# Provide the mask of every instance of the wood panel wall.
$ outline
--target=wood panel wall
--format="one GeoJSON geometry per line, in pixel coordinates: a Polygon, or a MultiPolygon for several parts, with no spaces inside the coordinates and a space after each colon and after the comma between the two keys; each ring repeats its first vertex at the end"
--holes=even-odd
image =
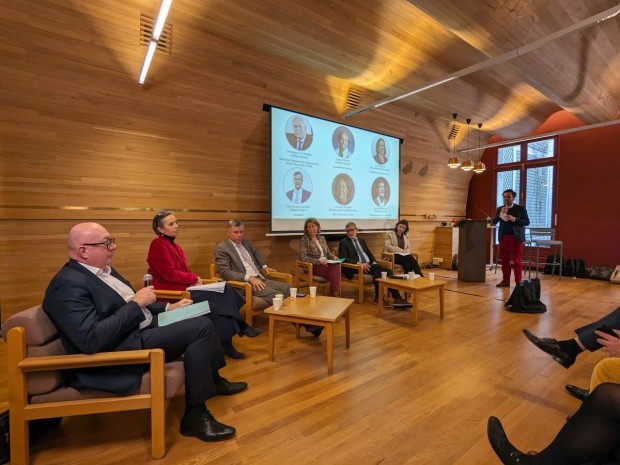
{"type": "MultiPolygon", "coordinates": [[[[224,238],[226,221],[234,216],[246,220],[247,236],[261,248],[271,265],[283,271],[293,270],[298,238],[269,236],[269,116],[262,109],[264,102],[340,122],[349,85],[345,79],[320,75],[258,50],[244,48],[190,24],[188,11],[172,12],[173,44],[171,56],[157,54],[146,85],[142,88],[136,82],[145,49],[138,46],[139,14],[155,14],[152,2],[104,0],[92,2],[40,1],[0,2],[0,28],[4,33],[0,46],[0,228],[0,300],[3,320],[13,313],[40,302],[50,278],[66,260],[65,239],[68,229],[77,222],[91,220],[104,224],[120,243],[114,265],[137,286],[146,270],[145,254],[153,237],[149,221],[159,208],[175,209],[182,227],[179,239],[195,272],[206,276],[215,243],[224,238]],[[198,33],[202,41],[187,40],[198,33]]],[[[447,169],[449,121],[437,121],[392,105],[348,119],[345,123],[403,138],[401,166],[401,215],[413,221],[410,236],[423,262],[432,258],[433,232],[438,223],[464,214],[470,174],[447,169]]],[[[382,234],[372,234],[367,237],[376,254],[382,247],[382,234]]],[[[446,108],[447,117],[455,110],[446,108]]]]}

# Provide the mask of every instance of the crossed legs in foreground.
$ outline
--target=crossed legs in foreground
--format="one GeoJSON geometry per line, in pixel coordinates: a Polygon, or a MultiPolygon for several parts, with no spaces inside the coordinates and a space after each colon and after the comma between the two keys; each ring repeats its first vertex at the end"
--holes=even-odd
{"type": "Polygon", "coordinates": [[[569,419],[549,446],[539,453],[531,453],[525,454],[512,445],[508,439],[500,421],[495,417],[489,417],[487,431],[489,441],[493,449],[504,465],[581,465],[585,464],[600,465],[610,465],[617,464],[620,457],[620,384],[604,383],[596,388],[584,401],[579,410],[569,419]]]}
{"type": "Polygon", "coordinates": [[[575,330],[577,337],[565,340],[558,340],[551,338],[541,338],[536,336],[527,329],[523,330],[526,338],[540,349],[552,356],[554,360],[566,368],[569,368],[575,361],[578,355],[585,350],[592,351],[596,351],[603,346],[599,343],[601,336],[595,332],[605,325],[613,329],[620,329],[620,306],[609,314],[599,320],[584,326],[575,330]]]}

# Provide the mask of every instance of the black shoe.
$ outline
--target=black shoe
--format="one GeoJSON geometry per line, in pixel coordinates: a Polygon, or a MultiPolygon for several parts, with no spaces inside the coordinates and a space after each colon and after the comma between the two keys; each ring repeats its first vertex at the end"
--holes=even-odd
{"type": "Polygon", "coordinates": [[[324,327],[316,325],[304,325],[305,329],[316,337],[320,336],[324,328],[324,327]]]}
{"type": "Polygon", "coordinates": [[[245,382],[230,382],[224,378],[220,378],[216,383],[216,390],[218,395],[233,395],[245,390],[249,385],[245,382]]]}
{"type": "Polygon", "coordinates": [[[504,465],[516,465],[524,454],[517,449],[510,443],[498,418],[492,416],[488,418],[487,431],[488,439],[493,449],[504,465]]]}
{"type": "Polygon", "coordinates": [[[236,350],[234,346],[233,346],[231,342],[223,344],[223,348],[226,355],[231,358],[236,359],[245,359],[246,355],[236,350]]]}
{"type": "Polygon", "coordinates": [[[575,361],[575,357],[568,354],[561,349],[557,340],[550,338],[539,338],[526,329],[524,329],[523,332],[527,339],[540,349],[552,356],[554,360],[566,368],[569,368],[575,361]]]}
{"type": "Polygon", "coordinates": [[[510,283],[506,281],[502,280],[500,283],[496,284],[496,286],[497,288],[510,287],[510,283]]]}
{"type": "Polygon", "coordinates": [[[565,386],[566,391],[572,396],[581,401],[585,400],[588,396],[589,394],[589,390],[587,389],[580,388],[574,385],[569,385],[565,386]]]}
{"type": "Polygon", "coordinates": [[[249,325],[246,325],[244,328],[239,331],[239,336],[241,337],[246,336],[252,338],[258,336],[263,333],[263,330],[249,325]]]}
{"type": "Polygon", "coordinates": [[[404,309],[411,308],[413,305],[401,297],[399,296],[394,299],[394,301],[393,305],[396,309],[397,306],[400,309],[404,309]]]}
{"type": "Polygon", "coordinates": [[[217,421],[209,411],[204,413],[192,415],[184,415],[181,421],[180,433],[185,436],[195,437],[203,441],[210,442],[222,441],[233,437],[237,433],[234,427],[228,426],[217,421]]]}

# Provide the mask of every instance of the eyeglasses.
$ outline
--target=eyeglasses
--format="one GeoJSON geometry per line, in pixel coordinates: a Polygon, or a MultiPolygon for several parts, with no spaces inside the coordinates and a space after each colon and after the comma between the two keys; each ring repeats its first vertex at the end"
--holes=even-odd
{"type": "Polygon", "coordinates": [[[112,245],[116,243],[116,239],[114,237],[110,237],[105,240],[105,241],[97,243],[86,243],[81,245],[86,246],[103,246],[110,250],[112,245]]]}

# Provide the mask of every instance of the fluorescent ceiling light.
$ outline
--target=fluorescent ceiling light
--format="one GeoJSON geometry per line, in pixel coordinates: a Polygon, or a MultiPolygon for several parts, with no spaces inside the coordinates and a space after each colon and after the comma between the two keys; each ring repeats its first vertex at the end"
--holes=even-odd
{"type": "Polygon", "coordinates": [[[166,19],[171,6],[172,0],[163,0],[155,24],[152,37],[148,47],[142,67],[138,82],[142,85],[145,82],[148,71],[158,44],[158,41],[165,25],[166,19]]]}

